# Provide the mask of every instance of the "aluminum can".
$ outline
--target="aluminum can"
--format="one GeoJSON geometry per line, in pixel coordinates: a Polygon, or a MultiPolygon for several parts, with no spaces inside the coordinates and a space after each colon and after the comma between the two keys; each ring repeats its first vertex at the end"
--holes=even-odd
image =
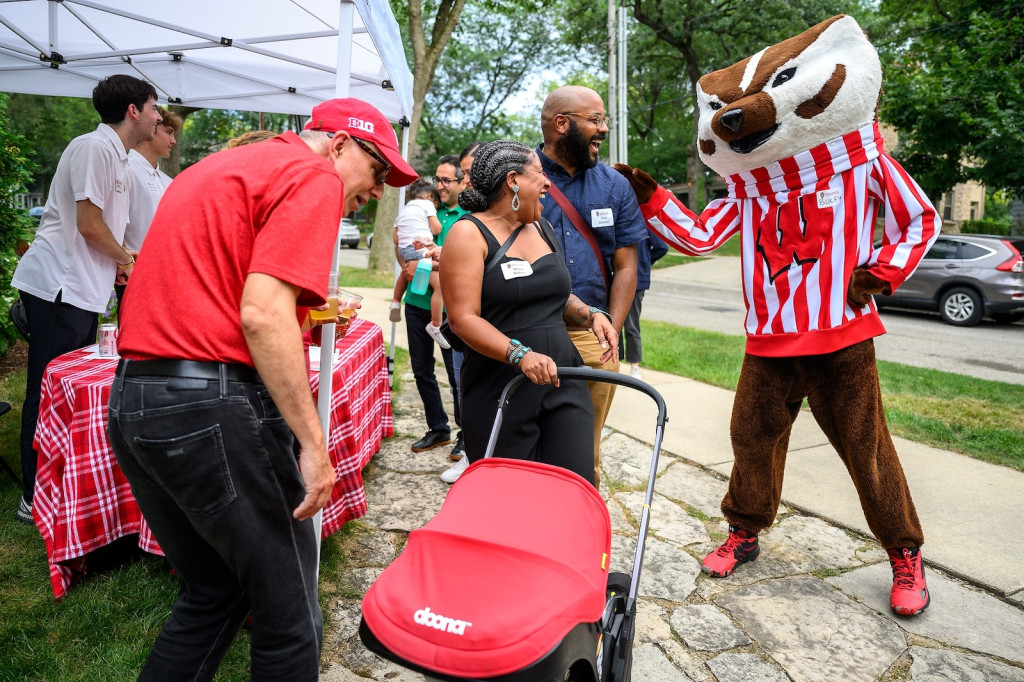
{"type": "Polygon", "coordinates": [[[112,324],[103,324],[98,327],[98,355],[101,357],[117,357],[117,336],[118,330],[116,325],[112,324]]]}

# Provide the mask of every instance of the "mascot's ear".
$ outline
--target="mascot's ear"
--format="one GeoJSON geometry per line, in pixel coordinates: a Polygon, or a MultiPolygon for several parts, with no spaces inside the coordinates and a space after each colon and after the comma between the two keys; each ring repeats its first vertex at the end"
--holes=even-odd
{"type": "Polygon", "coordinates": [[[878,294],[891,295],[892,291],[891,285],[870,272],[866,267],[860,267],[853,270],[848,287],[847,298],[848,303],[854,308],[860,308],[866,306],[870,300],[871,295],[878,294]]]}
{"type": "Polygon", "coordinates": [[[639,204],[643,204],[647,203],[658,186],[657,182],[647,173],[638,168],[632,168],[626,164],[616,163],[613,168],[625,177],[632,187],[636,195],[639,204]]]}

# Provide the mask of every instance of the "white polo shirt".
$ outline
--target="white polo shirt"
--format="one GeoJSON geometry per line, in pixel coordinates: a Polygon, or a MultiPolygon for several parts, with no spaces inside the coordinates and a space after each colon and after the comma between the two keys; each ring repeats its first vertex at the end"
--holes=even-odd
{"type": "Polygon", "coordinates": [[[131,179],[128,167],[128,154],[114,129],[102,122],[96,130],[73,139],[62,154],[58,164],[35,238],[14,273],[11,286],[47,301],[54,301],[59,291],[63,302],[91,312],[103,313],[111,294],[117,269],[115,261],[91,247],[77,229],[77,201],[88,199],[102,210],[102,218],[116,241],[122,242],[128,220],[131,179]]]}
{"type": "Polygon", "coordinates": [[[130,170],[133,182],[130,195],[129,220],[125,235],[125,244],[128,249],[138,251],[141,247],[159,202],[172,178],[157,168],[153,167],[146,157],[135,149],[128,152],[130,170]]]}

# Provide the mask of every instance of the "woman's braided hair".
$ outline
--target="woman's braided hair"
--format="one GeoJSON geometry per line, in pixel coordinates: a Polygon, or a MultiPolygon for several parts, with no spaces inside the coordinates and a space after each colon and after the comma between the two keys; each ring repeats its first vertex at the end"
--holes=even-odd
{"type": "Polygon", "coordinates": [[[459,204],[463,209],[474,212],[486,210],[500,195],[507,176],[509,172],[524,173],[527,162],[534,152],[531,148],[520,142],[509,140],[501,140],[483,144],[476,151],[470,173],[472,188],[461,192],[459,196],[459,204]]]}

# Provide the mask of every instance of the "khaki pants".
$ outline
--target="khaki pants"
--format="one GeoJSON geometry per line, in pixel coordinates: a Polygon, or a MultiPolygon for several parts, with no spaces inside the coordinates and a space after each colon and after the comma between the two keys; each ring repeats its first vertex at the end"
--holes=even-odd
{"type": "MultiPolygon", "coordinates": [[[[595,472],[594,481],[597,488],[600,483],[600,447],[602,431],[614,396],[616,385],[602,382],[587,382],[594,409],[594,458],[595,472]]],[[[606,349],[602,349],[598,340],[593,332],[584,330],[569,331],[570,338],[582,357],[585,364],[592,368],[615,372],[619,372],[619,361],[616,356],[608,362],[602,364],[600,358],[606,349]]]]}

